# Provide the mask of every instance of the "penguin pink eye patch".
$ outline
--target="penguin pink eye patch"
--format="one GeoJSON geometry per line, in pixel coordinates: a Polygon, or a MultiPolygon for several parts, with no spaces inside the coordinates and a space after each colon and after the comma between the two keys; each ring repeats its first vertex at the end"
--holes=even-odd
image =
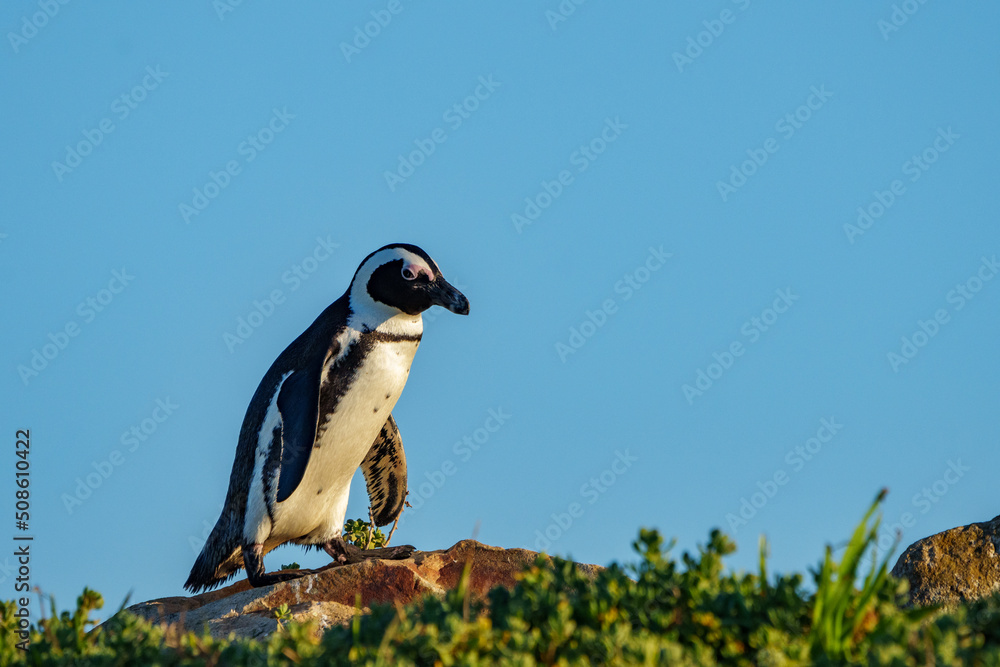
{"type": "Polygon", "coordinates": [[[434,278],[434,277],[430,270],[425,266],[414,263],[406,263],[402,270],[402,275],[405,280],[410,281],[415,280],[418,276],[423,275],[431,282],[434,278]]]}

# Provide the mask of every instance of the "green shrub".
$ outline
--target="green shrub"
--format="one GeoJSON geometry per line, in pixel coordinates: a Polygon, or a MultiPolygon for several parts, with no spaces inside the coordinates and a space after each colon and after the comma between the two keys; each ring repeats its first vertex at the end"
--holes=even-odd
{"type": "Polygon", "coordinates": [[[388,540],[381,530],[370,523],[361,519],[355,520],[347,520],[343,532],[343,537],[353,545],[363,549],[376,548],[384,547],[388,545],[388,540]]]}
{"type": "Polygon", "coordinates": [[[612,565],[591,578],[567,560],[541,558],[523,573],[515,590],[494,589],[483,604],[469,598],[467,569],[457,588],[441,598],[428,597],[403,607],[375,606],[368,616],[356,616],[351,625],[319,633],[314,623],[294,623],[287,608],[275,612],[281,628],[266,641],[223,639],[156,626],[123,612],[95,630],[89,613],[101,607],[100,595],[85,589],[74,613],[53,614],[31,628],[31,647],[27,655],[13,647],[13,602],[0,606],[0,665],[252,665],[285,664],[316,665],[662,665],[1000,665],[1000,598],[983,599],[952,611],[908,608],[903,604],[906,585],[888,575],[887,561],[876,562],[868,573],[859,572],[862,556],[874,546],[880,519],[874,518],[881,493],[854,533],[838,564],[829,548],[814,575],[815,593],[805,591],[800,574],[767,576],[767,546],[761,541],[758,573],[725,573],[722,560],[736,548],[720,531],[712,531],[706,544],[675,561],[657,531],[642,530],[633,545],[639,557],[634,565],[612,565]]]}

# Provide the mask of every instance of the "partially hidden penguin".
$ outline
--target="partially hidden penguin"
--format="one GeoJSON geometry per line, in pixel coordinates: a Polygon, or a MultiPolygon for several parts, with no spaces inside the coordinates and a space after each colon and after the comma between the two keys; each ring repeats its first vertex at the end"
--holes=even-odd
{"type": "Polygon", "coordinates": [[[264,376],[252,398],[243,421],[223,510],[193,567],[184,587],[193,592],[208,590],[232,578],[243,567],[253,587],[270,585],[311,573],[307,570],[286,570],[265,574],[263,556],[285,542],[321,548],[340,564],[372,558],[407,558],[413,551],[412,545],[362,550],[342,538],[351,480],[359,467],[363,470],[375,525],[384,526],[398,518],[407,494],[406,463],[400,435],[391,413],[405,385],[423,330],[421,313],[436,304],[463,316],[469,312],[469,300],[444,278],[437,264],[419,246],[392,243],[377,250],[364,258],[345,293],[322,312],[316,320],[278,356],[264,376]]]}

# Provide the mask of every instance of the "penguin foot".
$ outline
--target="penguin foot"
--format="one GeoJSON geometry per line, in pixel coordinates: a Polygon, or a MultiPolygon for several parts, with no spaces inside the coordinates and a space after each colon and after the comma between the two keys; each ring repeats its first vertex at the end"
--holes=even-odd
{"type": "Polygon", "coordinates": [[[410,545],[403,545],[365,550],[351,544],[342,538],[335,538],[322,545],[324,550],[333,558],[335,562],[341,565],[357,563],[372,559],[398,560],[408,558],[416,549],[410,545]]]}
{"type": "Polygon", "coordinates": [[[310,569],[288,570],[265,574],[263,560],[263,544],[245,545],[242,550],[244,558],[244,563],[249,583],[254,587],[263,587],[302,577],[314,573],[310,569]]]}
{"type": "Polygon", "coordinates": [[[310,570],[297,570],[293,571],[283,571],[271,573],[264,573],[253,575],[248,572],[248,580],[252,587],[263,587],[302,577],[312,573],[310,570]]]}

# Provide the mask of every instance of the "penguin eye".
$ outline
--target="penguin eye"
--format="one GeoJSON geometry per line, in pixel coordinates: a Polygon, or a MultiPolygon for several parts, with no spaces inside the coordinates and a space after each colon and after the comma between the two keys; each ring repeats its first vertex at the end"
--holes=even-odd
{"type": "Polygon", "coordinates": [[[413,281],[417,277],[417,273],[411,266],[407,265],[402,270],[402,276],[405,280],[409,281],[413,281]]]}

